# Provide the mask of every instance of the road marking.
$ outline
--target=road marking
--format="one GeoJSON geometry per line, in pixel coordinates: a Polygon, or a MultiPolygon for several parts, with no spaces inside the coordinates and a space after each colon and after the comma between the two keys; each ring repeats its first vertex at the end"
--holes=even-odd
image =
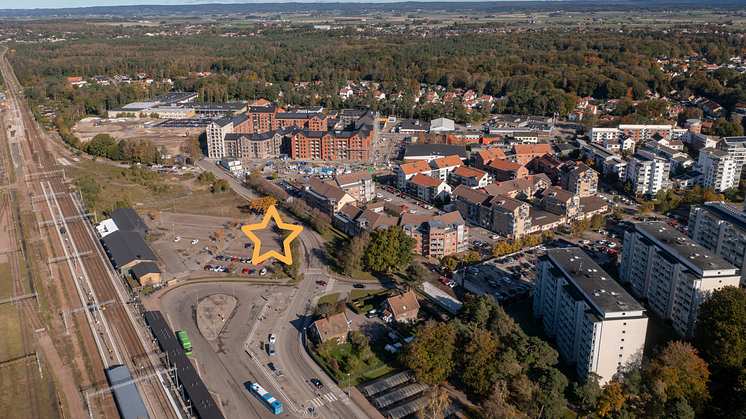
{"type": "Polygon", "coordinates": [[[65,165],[71,165],[71,164],[67,159],[63,158],[57,158],[57,160],[60,164],[65,165]]]}
{"type": "Polygon", "coordinates": [[[312,400],[308,401],[309,402],[315,406],[313,407],[320,407],[327,403],[331,403],[336,400],[340,400],[337,396],[332,393],[328,393],[321,396],[319,396],[312,400]]]}

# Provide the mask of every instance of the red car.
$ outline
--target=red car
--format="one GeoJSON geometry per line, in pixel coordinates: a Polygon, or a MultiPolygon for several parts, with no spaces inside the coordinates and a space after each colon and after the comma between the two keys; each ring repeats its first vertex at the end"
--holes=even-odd
{"type": "Polygon", "coordinates": [[[402,205],[399,207],[405,210],[409,209],[409,207],[405,205],[402,205]]]}
{"type": "Polygon", "coordinates": [[[317,284],[322,286],[326,286],[328,284],[324,281],[317,281],[317,284]]]}
{"type": "Polygon", "coordinates": [[[613,249],[609,249],[608,253],[611,255],[613,255],[617,253],[617,251],[613,249]]]}
{"type": "Polygon", "coordinates": [[[249,273],[249,269],[247,268],[243,269],[242,272],[243,274],[247,274],[249,273]]]}
{"type": "Polygon", "coordinates": [[[212,266],[208,264],[209,265],[205,265],[204,267],[204,270],[210,270],[212,266]]]}

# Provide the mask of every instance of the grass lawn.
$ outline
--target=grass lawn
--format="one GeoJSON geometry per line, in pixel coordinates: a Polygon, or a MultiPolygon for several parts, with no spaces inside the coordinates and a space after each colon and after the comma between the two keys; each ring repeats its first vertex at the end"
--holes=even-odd
{"type": "Polygon", "coordinates": [[[186,196],[188,191],[178,181],[187,178],[177,175],[158,174],[151,183],[165,186],[166,190],[161,193],[155,193],[148,188],[139,184],[131,178],[124,178],[121,173],[130,166],[116,166],[104,163],[91,161],[87,159],[82,159],[77,164],[64,167],[69,182],[81,176],[88,174],[92,175],[101,185],[101,191],[96,202],[96,209],[100,214],[106,208],[111,207],[127,193],[131,196],[133,204],[154,202],[186,196]]]}
{"type": "Polygon", "coordinates": [[[380,308],[381,304],[392,294],[392,290],[363,290],[355,289],[350,292],[350,296],[348,298],[348,303],[353,304],[353,302],[362,300],[361,303],[361,307],[367,305],[371,305],[375,308],[380,308]]]}
{"type": "MultiPolygon", "coordinates": [[[[391,371],[387,368],[380,368],[387,363],[379,357],[383,355],[378,353],[378,347],[373,345],[374,341],[371,345],[374,355],[369,359],[367,363],[358,362],[357,367],[350,372],[350,376],[355,376],[377,368],[378,369],[370,373],[352,380],[351,385],[355,385],[361,382],[368,381],[391,371]]],[[[343,365],[343,359],[351,354],[356,357],[357,355],[353,349],[351,343],[349,342],[336,346],[331,352],[330,357],[339,365],[343,365]]],[[[332,365],[326,365],[326,369],[332,374],[334,379],[341,385],[347,381],[347,373],[337,369],[332,365]]],[[[317,356],[316,360],[323,363],[322,358],[317,356]]]]}
{"type": "Polygon", "coordinates": [[[327,241],[332,243],[335,247],[339,248],[343,245],[345,241],[350,237],[335,228],[331,227],[327,230],[324,230],[320,235],[327,241]]]}
{"type": "Polygon", "coordinates": [[[317,304],[317,306],[319,306],[323,304],[328,303],[333,305],[336,304],[339,298],[340,293],[334,293],[336,294],[332,294],[326,295],[320,298],[317,304]]]}

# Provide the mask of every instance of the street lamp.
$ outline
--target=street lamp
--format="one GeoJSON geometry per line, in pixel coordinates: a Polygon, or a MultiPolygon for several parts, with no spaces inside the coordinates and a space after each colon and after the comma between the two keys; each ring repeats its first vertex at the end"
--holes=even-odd
{"type": "Polygon", "coordinates": [[[348,390],[347,394],[349,397],[350,393],[350,384],[351,380],[350,373],[346,374],[348,375],[348,390]]]}

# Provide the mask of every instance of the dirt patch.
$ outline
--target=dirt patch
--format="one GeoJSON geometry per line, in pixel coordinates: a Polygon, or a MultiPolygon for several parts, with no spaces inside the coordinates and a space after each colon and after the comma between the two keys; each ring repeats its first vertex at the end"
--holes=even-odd
{"type": "Polygon", "coordinates": [[[94,118],[86,118],[75,125],[71,131],[75,135],[83,142],[89,141],[96,135],[102,133],[108,134],[118,140],[138,140],[142,139],[152,141],[158,148],[165,147],[168,155],[177,156],[182,154],[180,149],[184,142],[192,136],[202,134],[206,129],[188,128],[153,128],[157,123],[163,121],[146,118],[122,118],[109,120],[94,118]]]}

